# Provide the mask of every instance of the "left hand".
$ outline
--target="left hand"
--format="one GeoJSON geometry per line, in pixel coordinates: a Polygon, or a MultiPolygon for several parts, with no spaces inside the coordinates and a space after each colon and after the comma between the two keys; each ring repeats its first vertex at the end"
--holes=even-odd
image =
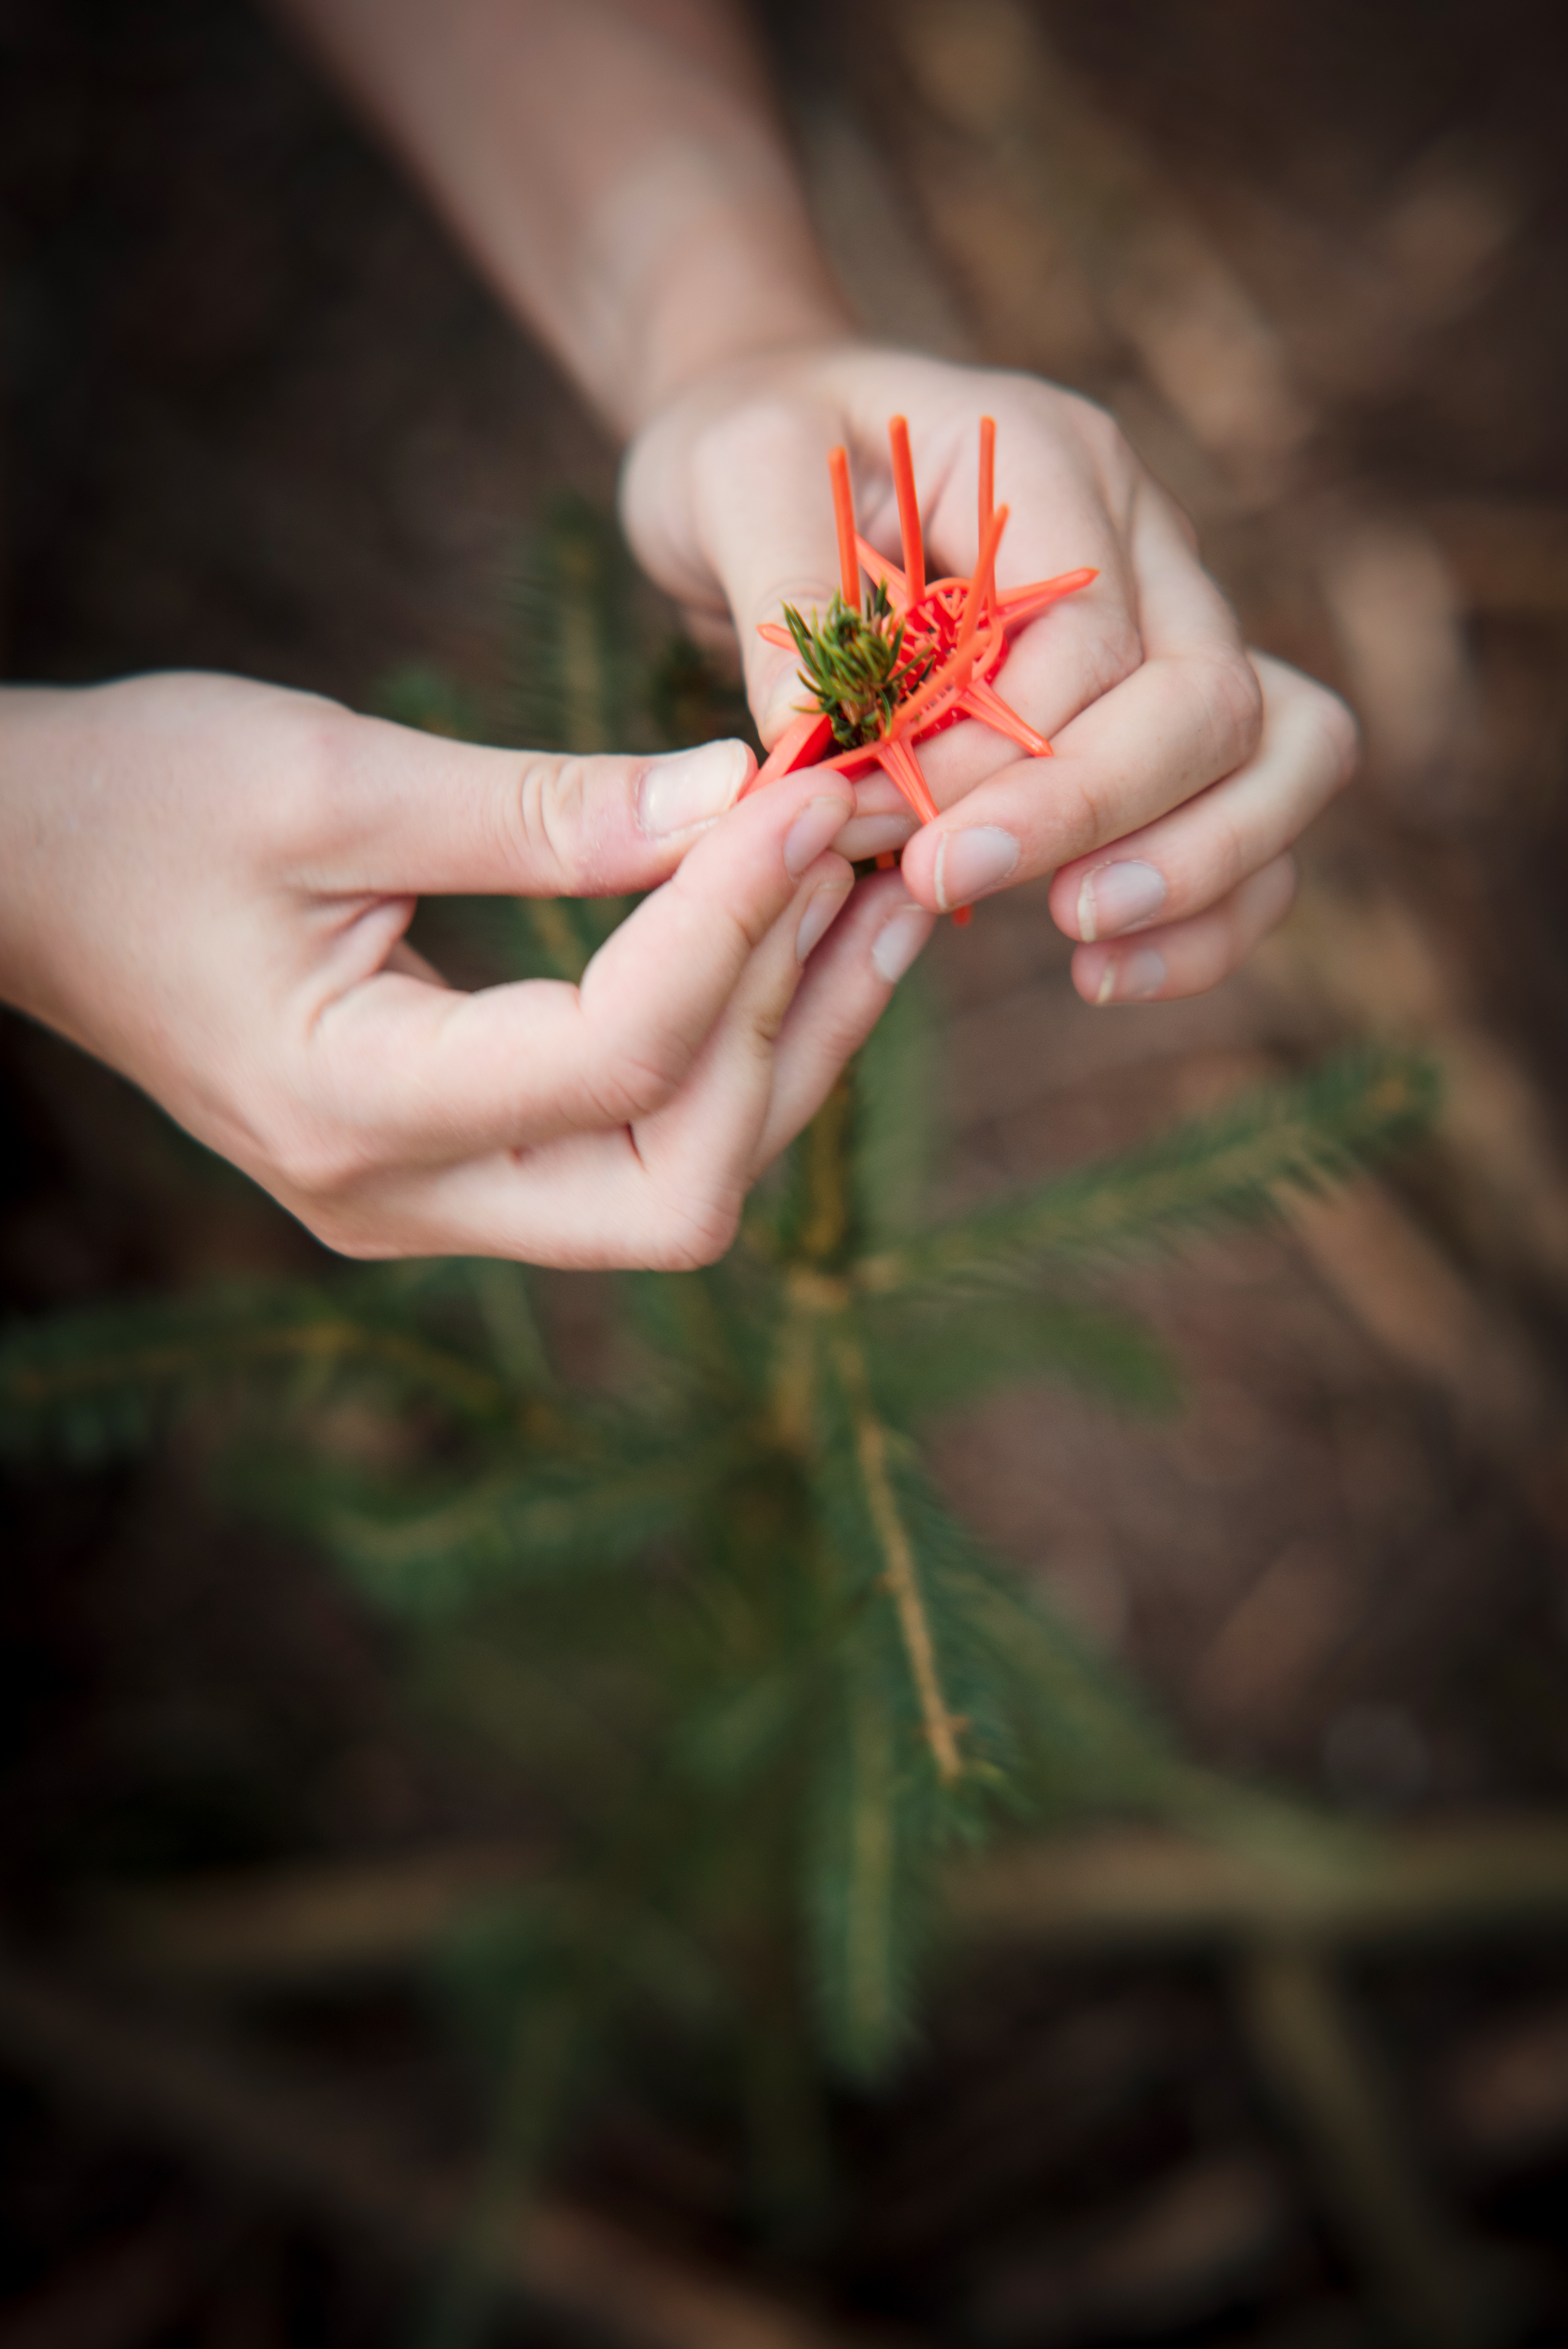
{"type": "Polygon", "coordinates": [[[997,688],[1054,746],[1051,761],[1023,758],[1000,736],[967,721],[922,746],[920,757],[943,818],[921,829],[881,773],[858,788],[856,814],[837,845],[851,858],[900,848],[906,887],[934,913],[1049,874],[1053,918],[1075,940],[1074,986],[1091,1003],[1173,999],[1204,990],[1227,975],[1289,908],[1295,886],[1291,843],[1353,771],[1357,730],[1338,698],[1280,662],[1246,654],[1233,614],[1196,558],[1190,527],[1101,409],[1046,382],[841,342],[758,357],[701,375],[645,424],[627,455],[622,504],[630,538],[645,566],[681,604],[699,636],[738,635],[750,700],[766,744],[782,733],[801,698],[793,661],[756,634],[784,605],[825,608],[839,574],[825,455],[837,441],[850,448],[862,534],[897,560],[900,540],[885,433],[890,414],[908,416],[931,572],[966,573],[976,560],[978,418],[997,418],[996,498],[1012,508],[997,572],[1005,586],[1091,564],[1100,573],[1091,588],[1045,613],[1016,637],[997,688]]]}
{"type": "Polygon", "coordinates": [[[820,1106],[933,926],[891,872],[862,889],[830,845],[852,813],[852,792],[837,773],[802,773],[735,805],[756,769],[745,744],[718,741],[686,754],[576,757],[470,746],[358,716],[322,698],[229,677],[174,673],[88,688],[0,690],[0,995],[135,1081],[194,1134],[248,1172],[326,1245],[360,1258],[481,1253],[568,1267],[689,1268],[714,1261],[732,1242],[748,1186],[820,1106]],[[573,985],[539,978],[458,992],[406,944],[418,892],[549,896],[647,891],[573,985]]]}

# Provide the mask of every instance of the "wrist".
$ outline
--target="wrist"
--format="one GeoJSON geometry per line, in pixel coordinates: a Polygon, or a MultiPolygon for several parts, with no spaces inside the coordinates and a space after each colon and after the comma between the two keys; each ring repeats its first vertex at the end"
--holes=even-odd
{"type": "Polygon", "coordinates": [[[770,353],[841,343],[857,336],[859,324],[816,244],[793,175],[772,150],[739,141],[731,152],[674,141],[646,158],[603,204],[587,239],[582,374],[617,428],[629,439],[698,381],[770,353]]]}

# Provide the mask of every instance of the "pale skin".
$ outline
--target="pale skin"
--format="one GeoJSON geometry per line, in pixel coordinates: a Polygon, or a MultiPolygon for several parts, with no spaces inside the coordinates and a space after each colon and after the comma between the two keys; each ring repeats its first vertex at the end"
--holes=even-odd
{"type": "Polygon", "coordinates": [[[412,168],[519,321],[550,347],[627,447],[622,512],[639,557],[707,636],[731,635],[765,742],[781,732],[799,695],[791,663],[755,634],[784,602],[825,605],[838,573],[823,452],[848,444],[867,537],[897,552],[885,419],[908,415],[934,564],[958,572],[975,561],[976,419],[998,419],[997,494],[1012,506],[1003,585],[1092,564],[1101,577],[1016,640],[1005,689],[1058,755],[1031,761],[978,726],[957,728],[922,752],[942,816],[917,833],[889,785],[811,771],[745,797],[754,761],[738,743],[674,760],[561,758],[440,742],[308,697],[232,678],[164,675],[78,691],[0,692],[0,995],[117,1067],[259,1181],[330,1246],[357,1257],[484,1252],[564,1265],[700,1265],[731,1244],[748,1186],[815,1111],[944,909],[1044,874],[1081,996],[1100,1003],[1174,999],[1216,984],[1289,908],[1295,839],[1351,771],[1355,729],[1338,700],[1284,665],[1248,654],[1178,514],[1099,409],[1053,386],[873,347],[861,339],[822,263],[742,19],[707,0],[290,0],[288,14],[412,168]],[[652,891],[573,988],[542,981],[458,994],[404,940],[418,896],[446,892],[553,895],[652,891]],[[849,859],[898,849],[902,869],[854,886],[849,859]]]}

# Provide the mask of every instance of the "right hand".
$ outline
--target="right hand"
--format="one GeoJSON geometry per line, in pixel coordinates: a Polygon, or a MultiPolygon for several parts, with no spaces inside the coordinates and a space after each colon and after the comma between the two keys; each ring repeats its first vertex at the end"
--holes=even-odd
{"type": "Polygon", "coordinates": [[[998,683],[1004,698],[1054,745],[1050,761],[1027,757],[983,724],[965,721],[922,745],[921,762],[940,814],[921,827],[880,771],[861,781],[851,853],[897,846],[913,896],[944,912],[1006,887],[1049,877],[1052,918],[1078,946],[1071,969],[1078,994],[1094,1004],[1175,999],[1216,986],[1288,911],[1295,887],[1292,845],[1354,771],[1357,730],[1338,698],[1282,663],[1249,659],[1234,615],[1200,563],[1188,525],[1103,410],[1057,386],[1004,371],[966,367],[842,339],[752,357],[697,376],[643,425],[623,473],[624,518],[641,561],[709,638],[733,619],[762,741],[774,743],[802,700],[795,657],[758,634],[787,604],[825,609],[840,573],[825,458],[833,443],[847,445],[859,479],[865,535],[894,556],[900,535],[885,436],[891,414],[908,416],[932,571],[967,574],[977,556],[979,418],[997,419],[997,495],[1013,508],[998,570],[1004,587],[1094,565],[1093,586],[1042,614],[1017,635],[998,683]]]}
{"type": "Polygon", "coordinates": [[[736,806],[754,763],[738,741],[659,758],[558,756],[460,745],[355,714],[317,698],[215,675],[160,675],[85,690],[0,692],[0,994],[131,1077],[198,1137],[246,1170],[328,1246],[357,1257],[486,1253],[564,1266],[697,1267],[728,1247],[748,1184],[815,1112],[933,926],[892,873],[851,892],[851,867],[830,848],[852,810],[853,792],[832,771],[806,771],[736,806]],[[588,895],[653,892],[600,950],[577,987],[537,979],[459,994],[405,944],[418,894],[588,895]]]}

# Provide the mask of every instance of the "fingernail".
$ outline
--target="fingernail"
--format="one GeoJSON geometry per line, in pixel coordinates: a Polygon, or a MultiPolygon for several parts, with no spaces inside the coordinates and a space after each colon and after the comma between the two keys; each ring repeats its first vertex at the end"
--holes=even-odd
{"type": "Polygon", "coordinates": [[[750,772],[750,759],[745,744],[726,739],[648,761],[641,786],[638,813],[642,829],[652,837],[663,837],[716,818],[734,803],[750,772]]]}
{"type": "Polygon", "coordinates": [[[1144,947],[1109,959],[1094,1000],[1098,1006],[1146,999],[1158,994],[1166,983],[1168,973],[1164,957],[1157,949],[1144,947]]]}
{"type": "Polygon", "coordinates": [[[871,959],[877,973],[887,984],[894,984],[904,975],[923,948],[934,927],[934,916],[917,905],[911,904],[897,910],[882,927],[872,944],[871,959]]]}
{"type": "Polygon", "coordinates": [[[798,961],[803,964],[832,923],[847,900],[849,885],[825,885],[814,892],[802,916],[798,932],[796,947],[798,961]]]}
{"type": "Polygon", "coordinates": [[[1000,885],[1016,869],[1020,856],[1019,842],[999,827],[980,826],[944,834],[939,843],[935,871],[935,887],[939,905],[945,913],[1000,885]]]}
{"type": "Polygon", "coordinates": [[[849,811],[841,798],[819,797],[812,799],[796,818],[784,842],[784,861],[790,878],[799,878],[812,862],[834,841],[848,819],[849,811]]]}
{"type": "Polygon", "coordinates": [[[1166,880],[1157,869],[1143,861],[1129,860],[1105,864],[1086,876],[1080,888],[1077,911],[1080,938],[1087,943],[1115,935],[1150,918],[1162,906],[1168,895],[1166,880]]]}

